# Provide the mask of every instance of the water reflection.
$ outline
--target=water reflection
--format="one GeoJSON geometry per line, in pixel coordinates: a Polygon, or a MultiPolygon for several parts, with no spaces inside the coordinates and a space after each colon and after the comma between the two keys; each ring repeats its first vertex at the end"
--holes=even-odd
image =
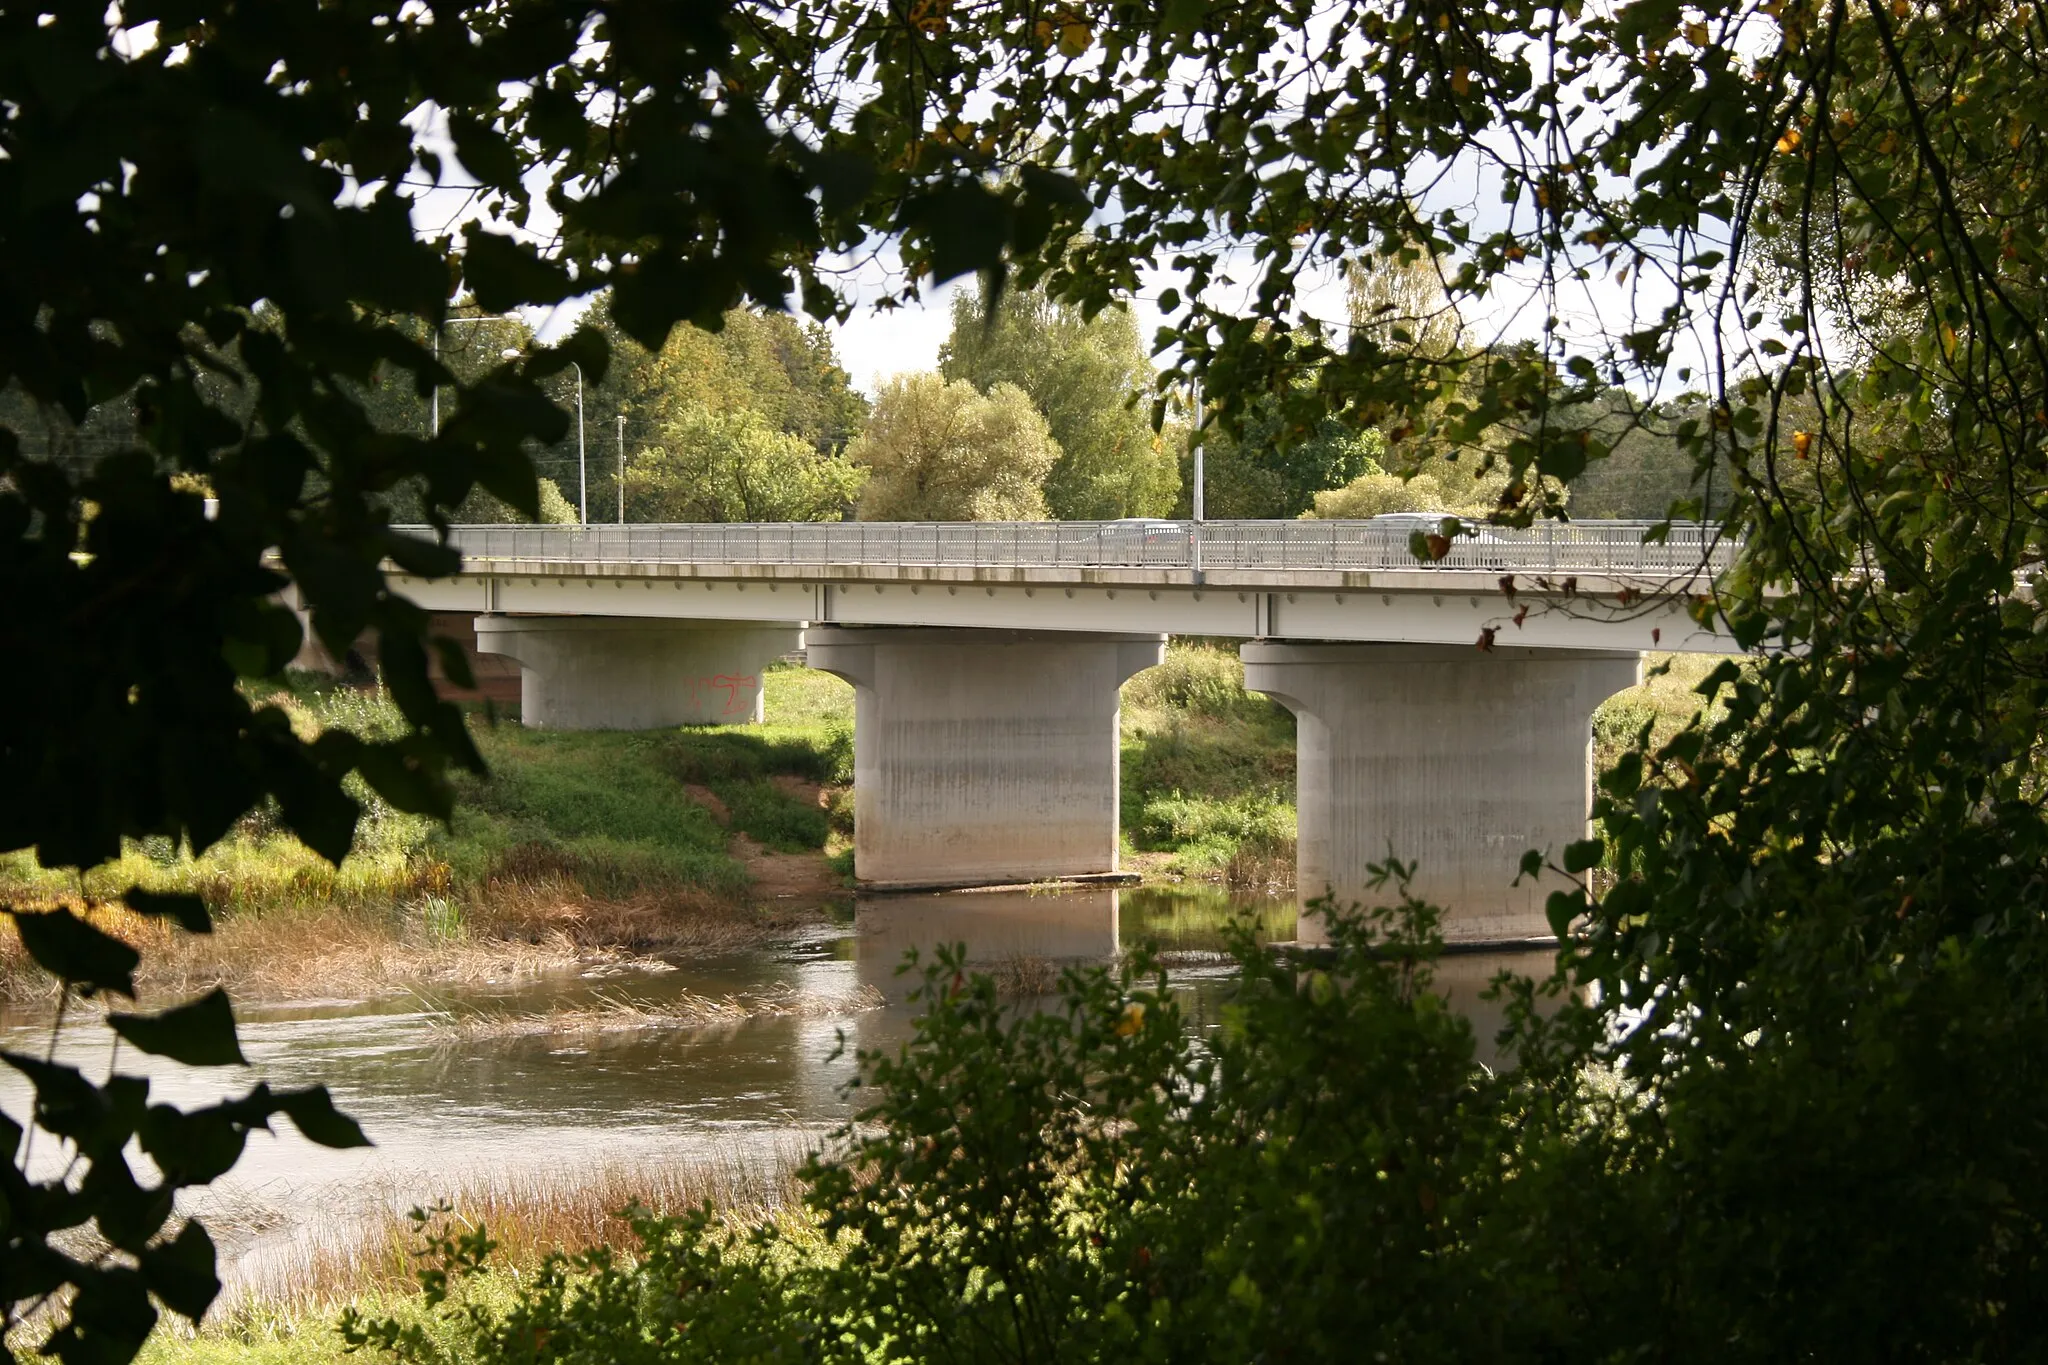
{"type": "Polygon", "coordinates": [[[1120,892],[1114,888],[1082,888],[1056,893],[1019,889],[912,896],[875,897],[863,900],[855,909],[854,957],[861,981],[899,999],[905,982],[896,972],[910,951],[925,959],[944,944],[964,944],[970,964],[991,966],[1111,960],[1120,953],[1120,892]]]}

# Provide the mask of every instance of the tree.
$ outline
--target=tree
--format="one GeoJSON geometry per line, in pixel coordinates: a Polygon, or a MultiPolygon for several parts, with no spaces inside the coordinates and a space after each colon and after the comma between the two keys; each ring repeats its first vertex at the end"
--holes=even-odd
{"type": "Polygon", "coordinates": [[[628,412],[644,427],[658,428],[691,405],[722,413],[755,412],[773,429],[799,437],[823,455],[843,450],[861,422],[866,406],[839,365],[828,333],[815,323],[805,327],[787,315],[739,307],[726,313],[716,331],[689,326],[672,331],[663,348],[636,366],[635,388],[627,400],[628,412]]]}
{"type": "Polygon", "coordinates": [[[1481,520],[1495,510],[1509,477],[1504,469],[1482,477],[1470,466],[1439,460],[1403,477],[1375,466],[1344,486],[1315,494],[1313,508],[1302,516],[1321,519],[1362,519],[1393,512],[1444,512],[1481,520]]]}
{"type": "MultiPolygon", "coordinates": [[[[751,95],[759,69],[791,70],[739,13],[714,1],[685,7],[451,3],[417,6],[82,5],[0,9],[0,231],[10,261],[0,281],[0,597],[0,851],[30,850],[47,867],[91,868],[144,836],[205,850],[257,805],[274,801],[281,826],[336,863],[350,849],[360,809],[343,784],[354,773],[400,810],[448,817],[448,767],[482,768],[462,715],[429,685],[430,648],[456,682],[469,681],[458,646],[427,639],[427,613],[385,588],[385,565],[434,576],[457,566],[444,543],[393,531],[385,499],[411,485],[436,532],[477,487],[529,517],[540,511],[532,453],[569,434],[558,391],[572,364],[601,384],[610,351],[597,329],[459,374],[406,321],[439,326],[457,284],[487,313],[556,304],[610,283],[612,319],[640,345],[657,349],[678,321],[712,325],[743,301],[843,312],[819,253],[878,231],[903,235],[905,259],[942,276],[1000,267],[1007,234],[924,209],[930,195],[989,198],[976,173],[945,166],[914,171],[787,131],[751,95]],[[335,654],[374,630],[385,685],[407,721],[395,738],[330,731],[309,742],[239,683],[277,675],[301,647],[299,619],[274,599],[289,580],[310,606],[312,629],[335,654]],[[378,422],[365,389],[381,373],[413,400],[443,392],[440,429],[378,422]],[[416,232],[413,194],[457,183],[469,217],[416,232]],[[435,146],[421,145],[421,111],[432,110],[435,146]]],[[[320,1088],[248,1091],[188,1110],[151,1098],[145,1081],[10,1054],[36,1093],[34,1112],[0,1120],[12,1161],[0,1172],[0,1335],[38,1314],[44,1352],[74,1363],[130,1360],[166,1309],[197,1321],[218,1293],[213,1246],[200,1220],[174,1220],[179,1194],[231,1169],[249,1134],[282,1118],[329,1146],[365,1140],[320,1088]],[[63,1164],[26,1167],[32,1125],[69,1149],[63,1164]]],[[[75,997],[135,997],[137,954],[85,906],[8,907],[25,950],[75,997]]],[[[218,992],[145,1012],[108,1011],[103,1022],[130,1047],[202,1067],[240,1061],[231,1003],[218,992]]],[[[131,892],[129,908],[204,933],[212,911],[198,898],[131,892]]]]}
{"type": "Polygon", "coordinates": [[[1054,518],[1096,520],[1133,516],[1164,516],[1172,509],[1178,478],[1171,452],[1156,436],[1139,401],[1154,376],[1129,310],[1117,305],[1085,319],[1079,310],[1030,291],[1010,290],[1001,297],[991,318],[981,295],[966,291],[954,295],[951,332],[940,353],[940,373],[949,380],[964,380],[986,393],[1004,382],[1024,390],[1044,416],[1061,454],[1045,481],[1045,498],[1054,518]]]}
{"type": "MultiPolygon", "coordinates": [[[[1206,478],[1205,515],[1211,518],[1276,519],[1303,515],[1321,491],[1337,487],[1380,468],[1379,457],[1385,456],[1385,440],[1376,429],[1356,430],[1336,418],[1322,417],[1307,431],[1295,431],[1276,405],[1268,405],[1233,427],[1205,427],[1203,439],[1206,478]]],[[[1183,510],[1191,511],[1192,447],[1184,444],[1181,459],[1191,496],[1183,498],[1183,510]]]]}
{"type": "Polygon", "coordinates": [[[679,522],[838,521],[857,496],[867,476],[864,468],[835,454],[822,454],[802,438],[775,429],[760,413],[750,410],[722,414],[692,403],[675,411],[658,431],[663,444],[642,449],[631,459],[626,476],[628,514],[635,520],[679,522]]]}
{"type": "MultiPolygon", "coordinates": [[[[1556,5],[1071,5],[1024,24],[1009,7],[462,5],[391,10],[206,4],[163,12],[61,4],[0,13],[1,379],[80,429],[98,404],[134,392],[135,444],[71,466],[0,439],[0,847],[82,867],[144,834],[208,844],[259,799],[337,859],[353,830],[350,770],[404,808],[446,813],[445,765],[476,762],[463,725],[427,688],[422,613],[383,589],[382,564],[446,572],[446,549],[391,532],[374,499],[416,477],[437,519],[478,485],[532,512],[529,446],[567,430],[551,390],[571,358],[603,374],[598,333],[461,380],[387,318],[441,316],[456,273],[488,310],[557,302],[611,281],[617,325],[652,350],[679,320],[710,326],[742,300],[844,308],[822,258],[888,235],[903,268],[886,301],[977,270],[1093,315],[1161,269],[1163,386],[1201,376],[1227,430],[1266,410],[1305,432],[1327,416],[1444,451],[1491,451],[1509,475],[1500,516],[1544,516],[1611,443],[1596,421],[1608,396],[1706,391],[1672,433],[1699,468],[1733,472],[1737,567],[1685,591],[1757,653],[1703,683],[1713,710],[1669,740],[1645,732],[1599,783],[1599,837],[1553,852],[1566,874],[1611,873],[1550,905],[1562,945],[1552,981],[1509,983],[1518,1069],[1482,1075],[1415,976],[1431,945],[1393,925],[1320,968],[1251,981],[1218,1046],[1256,1041],[1278,1082],[1172,1088],[1178,1037],[1159,998],[1098,979],[1060,1015],[1003,1013],[979,986],[886,1092],[895,1141],[867,1150],[872,1193],[835,1203],[851,1295],[793,1349],[868,1353],[1100,1343],[1104,1359],[1373,1351],[1392,1358],[2031,1359],[2048,1339],[2048,789],[2041,584],[2048,460],[2047,176],[2033,111],[2048,101],[2048,30],[2037,10],[1986,0],[1556,5]],[[234,686],[290,658],[299,629],[269,602],[274,547],[331,647],[372,626],[407,735],[303,742],[234,686]],[[1332,263],[1414,247],[1440,261],[1461,317],[1521,318],[1444,356],[1391,329],[1333,330],[1309,305],[1332,263]],[[445,167],[413,134],[421,107],[439,109],[486,221],[420,242],[404,193],[445,167]],[[453,414],[436,437],[378,432],[350,392],[382,360],[448,392],[453,414]],[[207,396],[232,351],[258,388],[245,418],[207,396]],[[1412,200],[1416,177],[1469,173],[1483,191],[1412,200]],[[212,522],[186,487],[200,478],[221,497],[212,522]]],[[[164,1235],[176,1190],[208,1179],[279,1112],[334,1142],[356,1139],[319,1096],[259,1091],[194,1115],[145,1106],[139,1089],[14,1057],[87,1169],[74,1184],[6,1171],[10,1313],[76,1287],[52,1348],[77,1362],[129,1356],[163,1304],[197,1317],[216,1287],[203,1230],[164,1235]],[[51,1240],[91,1219],[120,1255],[86,1262],[51,1240]],[[123,1155],[136,1139],[163,1180],[140,1187],[123,1155]]],[[[131,991],[133,954],[77,913],[12,910],[36,960],[83,989],[131,991]]],[[[224,999],[113,1023],[134,1044],[208,1062],[234,1056],[224,999]]],[[[671,1310],[733,1281],[699,1273],[630,1288],[682,1353],[671,1310]]],[[[876,483],[943,485],[956,470],[892,458],[881,442],[876,483]]],[[[137,908],[203,927],[205,906],[130,896],[137,908]]],[[[1634,610],[1587,587],[1572,610],[1634,610]]]]}
{"type": "Polygon", "coordinates": [[[948,382],[934,373],[894,378],[881,390],[865,431],[848,450],[848,458],[871,472],[858,509],[861,520],[938,521],[1043,520],[1048,515],[1042,484],[1061,453],[1044,419],[1021,388],[1001,382],[984,395],[965,379],[948,382]]]}

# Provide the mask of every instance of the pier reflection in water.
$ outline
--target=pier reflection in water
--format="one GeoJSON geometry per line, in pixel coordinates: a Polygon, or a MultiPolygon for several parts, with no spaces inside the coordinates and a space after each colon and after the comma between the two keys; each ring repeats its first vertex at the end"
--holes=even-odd
{"type": "MultiPolygon", "coordinates": [[[[1224,929],[1234,916],[1251,915],[1268,941],[1292,937],[1296,915],[1291,901],[1234,899],[1211,890],[1097,888],[1059,893],[1016,891],[864,899],[851,914],[777,945],[655,971],[508,983],[359,1001],[318,1001],[242,1009],[245,1068],[196,1071],[148,1058],[155,1096],[184,1105],[204,1103],[262,1079],[283,1087],[325,1082],[377,1145],[340,1153],[308,1145],[290,1130],[256,1138],[222,1189],[200,1201],[243,1212],[259,1206],[278,1237],[376,1203],[405,1207],[477,1178],[507,1182],[609,1162],[788,1163],[850,1113],[843,1089],[855,1072],[854,1049],[898,1047],[913,1032],[912,977],[896,972],[906,953],[964,941],[971,965],[1009,976],[1008,993],[1019,1000],[1051,987],[1063,965],[1110,961],[1142,940],[1157,944],[1193,1028],[1214,1020],[1232,979],[1224,929]],[[685,994],[716,998],[771,993],[822,1007],[696,1027],[561,1035],[477,1036],[450,1025],[476,1013],[539,1013],[625,997],[655,1005],[685,994]],[[854,1012],[839,1006],[872,985],[888,1003],[854,1012]]],[[[1547,956],[1447,958],[1437,975],[1454,1004],[1473,1015],[1483,1060],[1491,1061],[1500,1010],[1477,997],[1501,965],[1542,972],[1547,956]]],[[[107,1064],[106,1033],[88,1024],[68,1031],[60,1056],[98,1075],[107,1064]]],[[[5,1030],[0,1046],[40,1053],[48,1034],[26,1022],[5,1030]]],[[[13,1074],[0,1076],[0,1104],[24,1114],[28,1095],[13,1074]]],[[[142,1068],[143,1058],[123,1053],[123,1070],[142,1068]]]]}

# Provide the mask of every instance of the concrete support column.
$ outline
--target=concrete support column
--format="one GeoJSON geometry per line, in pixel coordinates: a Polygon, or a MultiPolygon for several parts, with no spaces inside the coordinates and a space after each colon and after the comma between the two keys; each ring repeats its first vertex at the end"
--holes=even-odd
{"type": "MultiPolygon", "coordinates": [[[[1444,907],[1447,942],[1509,941],[1549,935],[1543,904],[1556,879],[1514,881],[1524,851],[1537,848],[1555,860],[1565,844],[1586,837],[1591,795],[1591,714],[1603,700],[1641,680],[1640,654],[1459,646],[1245,644],[1246,687],[1273,696],[1297,715],[1298,890],[1303,902],[1329,893],[1340,906],[1391,898],[1366,889],[1367,868],[1392,856],[1417,865],[1412,888],[1421,898],[1444,907]]],[[[1318,927],[1305,916],[1301,936],[1313,939],[1318,927]]]]}
{"type": "Polygon", "coordinates": [[[878,887],[969,886],[1115,873],[1119,854],[1119,686],[1131,675],[1164,659],[1164,635],[1096,635],[965,629],[859,629],[819,627],[808,632],[806,653],[810,665],[844,678],[856,687],[855,754],[856,876],[878,887]]]}
{"type": "Polygon", "coordinates": [[[528,728],[577,730],[661,728],[680,725],[760,722],[763,715],[761,672],[768,662],[801,646],[802,632],[798,628],[630,618],[574,617],[522,617],[491,615],[475,618],[478,652],[510,656],[521,665],[521,721],[528,728]]]}

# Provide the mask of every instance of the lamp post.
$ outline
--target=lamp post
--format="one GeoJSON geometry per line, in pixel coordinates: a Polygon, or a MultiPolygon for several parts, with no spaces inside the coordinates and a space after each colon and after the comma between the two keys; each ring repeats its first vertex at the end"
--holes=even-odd
{"type": "Polygon", "coordinates": [[[584,379],[579,363],[570,361],[577,374],[577,413],[579,476],[579,525],[588,525],[587,483],[587,467],[585,455],[584,405],[583,400],[584,379]]]}
{"type": "Polygon", "coordinates": [[[1200,381],[1198,377],[1193,384],[1192,492],[1191,561],[1192,577],[1196,583],[1202,582],[1201,536],[1205,510],[1204,488],[1205,478],[1202,433],[1204,413],[1202,406],[1200,381]]]}
{"type": "Polygon", "coordinates": [[[618,471],[617,485],[618,521],[621,526],[625,524],[624,478],[625,472],[624,417],[621,413],[617,417],[617,449],[618,471]]]}

